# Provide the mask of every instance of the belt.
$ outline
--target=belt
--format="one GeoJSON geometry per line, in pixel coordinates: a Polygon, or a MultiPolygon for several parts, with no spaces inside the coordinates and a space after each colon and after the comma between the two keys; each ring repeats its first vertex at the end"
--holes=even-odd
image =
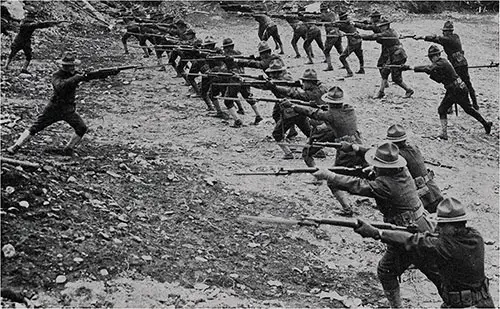
{"type": "Polygon", "coordinates": [[[432,178],[433,180],[433,175],[429,173],[423,176],[419,176],[415,178],[414,179],[415,184],[418,190],[426,186],[427,182],[429,182],[432,178]]]}
{"type": "Polygon", "coordinates": [[[464,82],[459,78],[456,79],[456,80],[451,83],[447,85],[445,85],[445,89],[449,89],[458,88],[464,88],[466,86],[464,82]]]}
{"type": "Polygon", "coordinates": [[[418,220],[424,213],[424,206],[423,208],[421,201],[418,209],[411,211],[407,211],[393,216],[389,218],[388,218],[387,222],[397,224],[395,225],[402,226],[408,226],[412,224],[418,220]]]}
{"type": "Polygon", "coordinates": [[[455,307],[459,308],[475,306],[479,302],[484,299],[487,299],[490,295],[488,289],[488,284],[486,280],[485,282],[478,291],[470,290],[466,290],[449,292],[445,291],[442,296],[444,301],[447,305],[451,307],[455,307]]]}

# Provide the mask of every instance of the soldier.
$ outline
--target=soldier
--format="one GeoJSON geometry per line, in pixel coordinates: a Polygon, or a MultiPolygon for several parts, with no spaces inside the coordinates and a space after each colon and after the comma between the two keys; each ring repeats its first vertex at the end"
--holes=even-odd
{"type": "Polygon", "coordinates": [[[430,256],[436,260],[438,269],[442,284],[442,290],[441,294],[443,301],[441,308],[464,308],[468,307],[481,308],[495,308],[489,289],[489,281],[484,272],[484,241],[481,235],[476,229],[466,226],[468,217],[462,204],[454,198],[445,198],[437,207],[436,219],[437,223],[435,233],[428,232],[411,234],[403,231],[382,231],[361,220],[358,220],[358,227],[354,230],[362,236],[380,240],[390,246],[396,246],[411,251],[415,251],[424,256],[430,256]]]}
{"type": "Polygon", "coordinates": [[[386,65],[404,65],[407,60],[407,55],[399,39],[399,35],[395,30],[390,28],[390,21],[382,20],[377,26],[380,30],[380,32],[369,35],[361,35],[362,40],[374,40],[381,45],[381,54],[377,63],[382,79],[379,91],[376,97],[378,99],[382,99],[385,95],[384,89],[388,86],[388,79],[389,75],[392,75],[392,81],[405,90],[405,94],[404,98],[410,98],[415,92],[405,84],[403,80],[401,68],[382,68],[386,65]]]}
{"type": "Polygon", "coordinates": [[[147,34],[153,33],[153,29],[151,26],[141,25],[137,23],[131,18],[124,18],[124,21],[128,23],[126,27],[126,31],[121,38],[124,49],[124,53],[128,54],[129,52],[127,44],[128,39],[133,36],[137,39],[144,52],[144,58],[149,57],[152,51],[147,45],[147,41],[154,45],[155,41],[153,37],[147,34]]]}
{"type": "Polygon", "coordinates": [[[461,79],[466,85],[471,99],[473,108],[479,110],[475,91],[470,80],[468,69],[468,63],[464,55],[460,38],[457,34],[454,33],[454,27],[452,21],[446,21],[443,28],[442,27],[443,36],[434,35],[428,36],[416,36],[415,39],[418,40],[424,39],[426,41],[437,43],[442,45],[449,61],[455,69],[455,71],[461,79]]]}
{"type": "Polygon", "coordinates": [[[320,28],[316,26],[314,19],[310,18],[304,18],[304,21],[307,28],[306,36],[306,40],[304,42],[303,47],[306,52],[308,58],[308,62],[305,64],[312,64],[314,63],[312,59],[314,57],[312,47],[312,42],[315,41],[320,49],[323,51],[325,49],[322,41],[320,28]]]}
{"type": "MultiPolygon", "coordinates": [[[[305,41],[306,39],[307,27],[297,16],[291,15],[285,15],[285,19],[289,24],[291,27],[293,31],[293,35],[292,39],[291,44],[296,54],[295,58],[300,58],[301,56],[299,52],[297,44],[299,39],[301,38],[305,41]]],[[[306,50],[305,50],[307,55],[308,51],[306,50]]]]}
{"type": "MultiPolygon", "coordinates": [[[[399,149],[399,154],[406,160],[408,169],[411,175],[414,180],[418,195],[423,204],[424,208],[430,213],[434,213],[438,204],[444,199],[439,188],[433,179],[434,175],[433,171],[428,169],[425,165],[424,159],[418,147],[406,143],[407,135],[403,127],[398,124],[396,124],[389,127],[387,131],[386,141],[394,143],[399,149]]],[[[353,150],[358,154],[363,155],[370,149],[354,144],[344,146],[343,148],[349,150],[353,150]]]]}
{"type": "MultiPolygon", "coordinates": [[[[289,138],[293,135],[296,136],[295,125],[297,125],[304,135],[309,136],[311,131],[310,125],[306,117],[299,115],[289,108],[282,108],[280,103],[275,103],[272,116],[276,123],[272,135],[276,142],[279,143],[283,141],[286,132],[289,131],[287,138],[289,138]]],[[[284,80],[293,81],[293,77],[287,71],[281,58],[272,60],[270,65],[266,72],[271,80],[284,80]]],[[[293,155],[291,151],[287,146],[279,145],[282,149],[284,153],[283,160],[294,159],[293,155]]],[[[285,96],[276,92],[275,93],[276,97],[280,98],[284,98],[285,96]]]]}
{"type": "Polygon", "coordinates": [[[330,51],[334,46],[340,56],[343,52],[342,41],[342,37],[340,31],[335,23],[335,14],[332,12],[330,12],[328,6],[324,2],[320,5],[321,17],[321,22],[329,22],[329,24],[325,24],[325,29],[326,37],[325,41],[324,46],[325,63],[327,63],[327,68],[323,71],[332,71],[333,67],[331,63],[331,58],[330,51]]]}
{"type": "MultiPolygon", "coordinates": [[[[252,98],[252,94],[250,90],[250,86],[228,86],[225,97],[235,98],[235,100],[227,100],[224,101],[229,113],[235,121],[235,126],[242,122],[239,118],[237,114],[236,110],[234,106],[234,102],[236,101],[238,105],[238,111],[243,111],[241,104],[238,99],[238,93],[241,93],[242,96],[252,108],[255,114],[255,119],[253,123],[254,125],[258,125],[263,119],[258,109],[258,106],[256,105],[257,101],[252,98]]],[[[241,55],[241,52],[234,50],[234,42],[229,38],[223,41],[224,53],[226,56],[230,56],[241,55]]],[[[238,66],[235,62],[230,59],[226,64],[229,71],[240,74],[244,74],[244,66],[238,66]]],[[[230,82],[236,83],[241,82],[241,78],[235,77],[230,79],[230,82]]]]}
{"type": "MultiPolygon", "coordinates": [[[[322,95],[327,92],[326,87],[321,84],[317,77],[317,72],[313,69],[306,69],[302,78],[302,88],[293,87],[277,86],[270,81],[266,84],[266,88],[271,90],[277,97],[282,97],[311,102],[311,106],[316,107],[323,104],[322,95]]],[[[303,115],[297,114],[293,109],[291,110],[286,107],[282,107],[286,110],[287,117],[284,121],[284,128],[287,128],[295,123],[308,138],[311,134],[311,129],[305,123],[308,119],[303,115]]],[[[277,125],[273,132],[273,136],[278,143],[284,139],[284,133],[287,130],[283,130],[277,125]]],[[[287,146],[280,145],[285,154],[284,159],[293,159],[293,154],[287,146]]]]}
{"type": "Polygon", "coordinates": [[[370,30],[374,32],[372,33],[380,33],[381,31],[377,24],[381,22],[381,13],[375,10],[369,15],[370,19],[369,21],[358,22],[354,22],[355,26],[358,28],[365,30],[370,30]]]}
{"type": "MultiPolygon", "coordinates": [[[[329,186],[358,195],[375,198],[378,209],[382,212],[385,222],[401,226],[415,226],[418,232],[434,231],[434,225],[427,219],[428,213],[423,207],[416,190],[415,184],[406,166],[406,160],[400,156],[397,146],[391,143],[385,143],[376,148],[370,149],[365,155],[366,162],[373,166],[376,178],[371,180],[337,174],[324,169],[322,169],[312,175],[319,179],[326,179],[329,186]]],[[[431,280],[441,293],[441,279],[438,272],[437,266],[433,260],[428,257],[407,252],[403,246],[389,245],[378,265],[377,272],[385,294],[392,308],[401,307],[400,288],[398,278],[412,263],[431,280]]]]}
{"type": "Polygon", "coordinates": [[[276,49],[280,49],[280,54],[284,54],[282,41],[281,40],[277,26],[271,18],[265,14],[253,14],[254,18],[259,24],[258,32],[258,36],[261,41],[267,41],[271,36],[276,44],[276,49]]]}
{"type": "Polygon", "coordinates": [[[7,63],[4,67],[6,71],[13,59],[19,51],[23,50],[26,59],[21,70],[21,73],[31,74],[27,69],[30,63],[32,58],[32,54],[31,39],[33,34],[35,30],[39,29],[52,27],[57,25],[64,21],[57,21],[35,22],[35,17],[34,12],[28,11],[20,26],[19,32],[14,39],[11,45],[11,51],[8,57],[7,63]]]}
{"type": "Polygon", "coordinates": [[[448,140],[447,129],[447,111],[454,103],[460,105],[465,112],[480,122],[484,127],[486,134],[490,134],[493,123],[485,120],[478,111],[473,108],[469,99],[469,95],[467,87],[455,71],[452,65],[445,59],[441,57],[441,51],[437,45],[430,45],[428,52],[428,57],[432,63],[431,65],[414,67],[414,72],[424,72],[428,74],[432,80],[443,84],[446,90],[445,95],[438,109],[438,113],[440,118],[442,131],[438,137],[445,140],[448,140]]]}
{"type": "Polygon", "coordinates": [[[359,69],[355,74],[365,74],[364,67],[364,60],[362,46],[362,40],[359,36],[359,34],[354,24],[348,17],[348,12],[343,12],[339,14],[339,30],[343,32],[347,35],[348,44],[346,48],[340,56],[339,59],[341,61],[347,72],[346,77],[352,77],[353,73],[349,66],[349,64],[346,59],[353,51],[357,57],[359,61],[359,69]]]}
{"type": "MultiPolygon", "coordinates": [[[[309,140],[310,146],[314,142],[338,142],[342,141],[350,143],[362,144],[360,133],[357,128],[357,121],[354,108],[350,105],[344,103],[344,99],[343,90],[338,87],[334,87],[322,96],[322,101],[328,104],[328,111],[323,111],[318,109],[312,110],[309,108],[298,106],[294,107],[294,111],[319,121],[324,121],[325,125],[325,130],[314,129],[309,140]]],[[[336,154],[334,166],[357,167],[365,165],[364,160],[355,153],[352,148],[350,150],[338,149],[336,154]]],[[[352,207],[348,201],[346,192],[330,187],[332,193],[336,198],[342,207],[341,215],[348,216],[352,216],[353,212],[352,207]]],[[[303,149],[302,157],[307,165],[314,168],[315,164],[313,157],[322,148],[313,146],[303,149]]]]}
{"type": "MultiPolygon", "coordinates": [[[[75,133],[66,146],[63,151],[64,155],[72,156],[74,152],[74,148],[79,144],[83,136],[87,131],[87,127],[83,120],[76,111],[76,106],[75,93],[78,86],[79,82],[91,80],[86,76],[76,72],[75,67],[81,63],[72,54],[68,53],[61,59],[56,62],[62,67],[52,76],[52,83],[54,90],[51,100],[42,113],[36,120],[32,126],[24,131],[14,145],[8,148],[7,151],[12,154],[16,152],[37,133],[41,131],[52,124],[62,120],[68,123],[75,131],[75,133]]],[[[114,75],[120,72],[117,70],[109,74],[114,75]]]]}
{"type": "Polygon", "coordinates": [[[255,60],[241,59],[235,58],[234,61],[239,66],[261,69],[265,74],[265,70],[268,69],[270,64],[273,59],[281,59],[280,56],[273,54],[267,42],[262,41],[258,44],[259,58],[255,60]]]}

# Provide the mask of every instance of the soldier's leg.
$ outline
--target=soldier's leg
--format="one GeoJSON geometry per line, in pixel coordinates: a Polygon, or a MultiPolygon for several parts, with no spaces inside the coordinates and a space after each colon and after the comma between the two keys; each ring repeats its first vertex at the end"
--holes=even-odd
{"type": "Polygon", "coordinates": [[[243,124],[240,118],[238,117],[235,106],[234,107],[234,102],[237,101],[237,90],[235,94],[234,89],[234,87],[229,86],[226,90],[225,96],[227,97],[236,98],[233,100],[224,100],[224,103],[231,117],[233,118],[234,122],[234,127],[241,127],[243,124]]]}
{"type": "Polygon", "coordinates": [[[325,58],[325,63],[327,63],[327,65],[326,69],[323,70],[325,71],[332,71],[333,69],[333,67],[331,61],[331,57],[330,52],[334,45],[335,38],[326,38],[324,46],[325,46],[324,52],[325,58]]]}
{"type": "Polygon", "coordinates": [[[139,44],[142,48],[144,53],[144,58],[148,58],[150,54],[146,43],[146,39],[142,34],[141,36],[137,36],[138,42],[139,40],[139,44]]]}
{"type": "MultiPolygon", "coordinates": [[[[294,119],[288,119],[280,118],[276,124],[273,130],[272,135],[276,142],[279,143],[283,142],[284,138],[284,134],[290,127],[294,125],[293,120],[294,119]]],[[[292,152],[288,146],[278,144],[284,153],[284,155],[283,159],[287,160],[288,159],[294,159],[293,153],[292,152]]]]}
{"type": "Polygon", "coordinates": [[[127,32],[122,36],[121,40],[124,48],[124,52],[125,54],[129,54],[129,52],[127,44],[128,38],[129,38],[133,35],[128,32],[127,32]]]}
{"type": "Polygon", "coordinates": [[[74,149],[78,146],[82,139],[84,135],[88,130],[88,129],[82,118],[75,112],[67,116],[63,119],[76,131],[64,149],[64,155],[72,156],[74,152],[74,149]]]}
{"type": "Polygon", "coordinates": [[[468,70],[468,66],[461,66],[455,68],[456,72],[459,76],[461,79],[466,85],[467,86],[471,101],[472,101],[472,105],[474,109],[479,110],[479,106],[478,106],[476,94],[471,82],[470,77],[468,70]]]}
{"type": "Polygon", "coordinates": [[[321,33],[320,31],[315,35],[314,39],[316,42],[316,43],[322,52],[325,48],[321,37],[321,33]]]}
{"type": "Polygon", "coordinates": [[[339,59],[343,65],[346,70],[347,74],[346,78],[347,77],[349,77],[353,76],[353,73],[351,69],[350,68],[349,64],[346,59],[354,50],[353,50],[351,45],[348,45],[341,55],[340,55],[339,59]]]}
{"type": "Polygon", "coordinates": [[[299,39],[300,39],[300,35],[297,34],[295,30],[293,36],[293,37],[291,41],[291,44],[295,52],[295,58],[300,58],[301,56],[299,52],[297,44],[299,39]]]}
{"type": "Polygon", "coordinates": [[[252,108],[255,114],[255,119],[253,124],[256,125],[260,123],[263,119],[258,109],[257,102],[253,97],[249,86],[243,86],[241,87],[240,88],[240,92],[242,96],[252,108]]]}
{"type": "Polygon", "coordinates": [[[311,44],[313,40],[314,39],[309,36],[307,36],[307,37],[303,44],[303,47],[306,52],[307,58],[308,56],[308,62],[305,64],[313,64],[313,60],[312,59],[313,55],[312,50],[312,46],[311,44]]]}
{"type": "Polygon", "coordinates": [[[404,98],[409,98],[414,94],[414,90],[407,86],[406,83],[404,83],[402,75],[402,70],[398,68],[390,68],[393,82],[405,90],[405,94],[404,98]]]}
{"type": "Polygon", "coordinates": [[[279,48],[280,50],[279,54],[284,54],[283,46],[277,25],[276,25],[268,29],[268,30],[273,38],[277,46],[276,50],[277,49],[279,48]]]}
{"type": "Polygon", "coordinates": [[[401,308],[402,304],[400,294],[400,288],[398,278],[409,266],[411,264],[409,255],[402,246],[387,245],[386,252],[378,264],[377,270],[377,274],[383,288],[385,295],[389,302],[390,308],[401,308]]]}
{"type": "Polygon", "coordinates": [[[448,125],[447,116],[447,112],[449,108],[453,105],[454,101],[453,95],[448,91],[447,91],[441,103],[438,108],[438,112],[441,124],[441,134],[437,136],[442,139],[446,140],[448,139],[447,130],[447,123],[448,125]]]}
{"type": "Polygon", "coordinates": [[[356,48],[355,51],[354,51],[359,61],[359,70],[355,73],[358,74],[365,74],[364,65],[364,57],[362,47],[362,42],[358,43],[356,48]]]}
{"type": "Polygon", "coordinates": [[[474,118],[482,124],[485,130],[486,134],[490,134],[493,123],[491,122],[486,121],[479,112],[475,109],[473,107],[471,104],[469,99],[467,90],[463,89],[458,92],[455,97],[457,102],[462,108],[465,112],[474,118]]]}
{"type": "Polygon", "coordinates": [[[31,44],[27,44],[23,49],[25,56],[25,61],[21,70],[22,74],[23,73],[31,74],[27,69],[32,59],[32,51],[31,44]]]}

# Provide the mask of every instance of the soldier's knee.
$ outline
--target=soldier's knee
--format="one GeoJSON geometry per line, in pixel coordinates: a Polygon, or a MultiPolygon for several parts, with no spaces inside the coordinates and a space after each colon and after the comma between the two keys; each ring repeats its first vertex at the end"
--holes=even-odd
{"type": "Polygon", "coordinates": [[[379,264],[377,268],[377,275],[379,280],[383,286],[385,290],[391,290],[395,289],[399,287],[399,284],[397,279],[397,275],[395,274],[390,270],[386,268],[380,263],[379,264]]]}
{"type": "Polygon", "coordinates": [[[448,107],[446,107],[442,105],[441,104],[438,108],[438,113],[440,117],[440,119],[446,119],[447,117],[447,115],[448,107]]]}
{"type": "Polygon", "coordinates": [[[277,142],[281,142],[284,138],[281,128],[273,130],[272,135],[275,141],[277,142]]]}
{"type": "Polygon", "coordinates": [[[234,101],[232,100],[224,100],[224,105],[225,105],[227,109],[233,108],[234,106],[234,101]]]}
{"type": "Polygon", "coordinates": [[[75,127],[75,132],[78,136],[82,137],[88,130],[88,128],[86,124],[82,123],[75,127]]]}

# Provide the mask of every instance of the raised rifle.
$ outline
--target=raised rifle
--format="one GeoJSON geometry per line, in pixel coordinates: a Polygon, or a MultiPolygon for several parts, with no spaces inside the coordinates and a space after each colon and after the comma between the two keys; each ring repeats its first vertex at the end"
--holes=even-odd
{"type": "MultiPolygon", "coordinates": [[[[243,81],[239,82],[221,83],[215,83],[212,85],[219,86],[243,86],[260,87],[264,86],[267,82],[266,80],[257,80],[253,81],[243,81]]],[[[276,80],[269,80],[272,82],[276,85],[278,86],[295,87],[301,87],[301,84],[302,85],[300,81],[296,81],[276,80]]]]}
{"type": "MultiPolygon", "coordinates": [[[[315,172],[320,169],[316,167],[307,167],[305,168],[280,168],[276,171],[258,172],[238,172],[233,175],[269,175],[282,176],[294,174],[310,174],[315,172]]],[[[362,178],[367,178],[368,174],[361,167],[357,168],[351,168],[339,166],[335,166],[328,169],[329,171],[340,174],[344,175],[357,177],[362,178]]]]}
{"type": "MultiPolygon", "coordinates": [[[[245,221],[253,221],[265,223],[275,223],[292,225],[307,226],[319,227],[321,225],[328,225],[339,226],[343,227],[354,228],[358,227],[358,223],[356,219],[328,218],[329,219],[307,217],[296,219],[288,219],[277,217],[264,217],[252,216],[240,215],[238,219],[245,221]]],[[[416,230],[414,226],[399,226],[388,223],[376,222],[370,222],[371,225],[376,228],[386,230],[394,230],[405,231],[409,232],[414,233],[416,230]]]]}

